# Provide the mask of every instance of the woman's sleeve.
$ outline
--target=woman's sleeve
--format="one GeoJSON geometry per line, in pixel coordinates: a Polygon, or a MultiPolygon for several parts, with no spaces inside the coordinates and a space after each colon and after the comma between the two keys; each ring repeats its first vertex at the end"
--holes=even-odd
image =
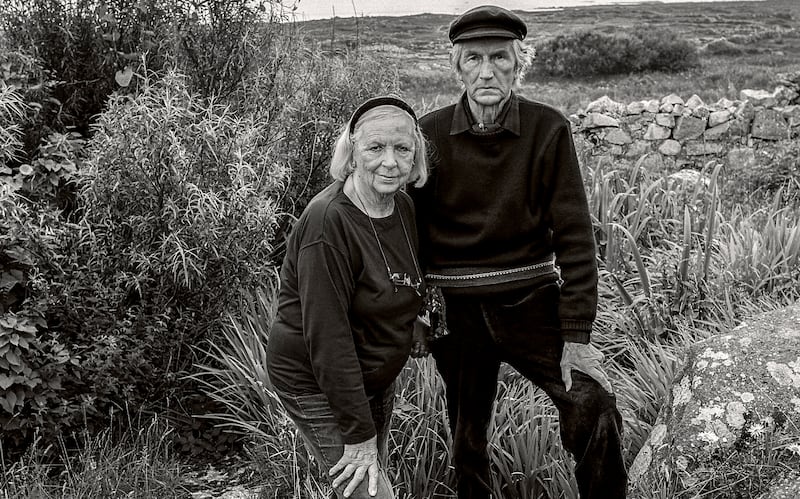
{"type": "Polygon", "coordinates": [[[298,288],[302,310],[304,339],[308,351],[313,372],[322,391],[327,397],[346,444],[360,443],[376,435],[375,429],[363,383],[363,378],[350,327],[349,314],[351,300],[355,286],[355,276],[348,256],[345,252],[325,241],[318,241],[300,248],[297,265],[298,288]]]}

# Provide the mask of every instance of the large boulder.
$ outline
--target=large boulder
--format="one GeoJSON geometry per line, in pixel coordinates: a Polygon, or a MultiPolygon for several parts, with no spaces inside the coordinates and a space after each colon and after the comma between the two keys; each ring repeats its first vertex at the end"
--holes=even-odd
{"type": "Polygon", "coordinates": [[[788,308],[756,316],[725,334],[702,341],[688,350],[684,364],[645,444],[640,451],[630,469],[630,498],[695,497],[724,498],[735,497],[800,497],[800,484],[795,471],[800,469],[800,302],[788,308]]]}

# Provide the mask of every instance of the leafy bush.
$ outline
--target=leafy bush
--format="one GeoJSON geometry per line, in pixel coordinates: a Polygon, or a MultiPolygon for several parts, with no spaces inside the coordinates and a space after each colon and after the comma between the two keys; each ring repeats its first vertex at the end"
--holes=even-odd
{"type": "Polygon", "coordinates": [[[276,207],[274,200],[286,173],[272,159],[271,145],[263,140],[265,124],[231,114],[227,108],[204,101],[188,91],[186,78],[172,73],[159,82],[145,82],[137,97],[113,96],[94,129],[83,168],[80,200],[85,216],[77,269],[60,284],[61,299],[54,305],[72,344],[83,348],[82,371],[73,395],[84,393],[96,397],[92,410],[101,415],[125,403],[135,408],[183,394],[178,374],[189,369],[194,360],[191,348],[217,332],[222,313],[236,304],[241,290],[272,279],[273,273],[269,257],[276,207]]]}
{"type": "Polygon", "coordinates": [[[53,83],[51,99],[45,103],[46,133],[74,126],[81,134],[86,134],[93,117],[102,111],[105,102],[112,92],[127,88],[134,90],[139,80],[132,75],[175,68],[189,76],[193,90],[207,96],[231,93],[261,60],[258,55],[269,52],[281,15],[280,4],[269,0],[249,1],[245,0],[200,2],[137,0],[107,0],[99,3],[91,0],[33,0],[0,3],[0,27],[10,48],[22,50],[35,55],[53,83]]]}
{"type": "MultiPolygon", "coordinates": [[[[0,224],[0,425],[6,442],[12,447],[28,438],[33,430],[45,426],[69,410],[60,397],[63,382],[76,360],[56,329],[49,329],[46,321],[50,296],[49,278],[65,260],[62,250],[71,239],[74,229],[61,221],[58,212],[49,205],[47,195],[40,197],[41,184],[36,183],[39,176],[32,165],[18,164],[18,155],[22,154],[22,126],[29,104],[24,101],[23,92],[4,86],[0,92],[0,224]]],[[[60,151],[56,147],[48,149],[47,167],[42,166],[42,173],[58,172],[61,165],[74,164],[70,151],[60,151]]]]}
{"type": "Polygon", "coordinates": [[[108,95],[121,86],[114,77],[139,66],[146,52],[148,66],[153,69],[160,68],[165,61],[158,47],[161,42],[160,37],[167,31],[172,15],[157,2],[122,0],[99,4],[86,0],[71,2],[60,0],[33,0],[29,2],[4,2],[0,8],[0,26],[10,47],[32,54],[39,60],[52,85],[50,100],[44,103],[45,132],[63,130],[65,126],[75,126],[80,133],[85,133],[93,116],[100,112],[108,95]]]}
{"type": "Polygon", "coordinates": [[[570,77],[623,74],[654,70],[675,72],[698,66],[699,60],[697,48],[688,41],[677,38],[663,30],[640,27],[628,33],[614,33],[610,34],[597,31],[583,30],[557,36],[537,44],[534,65],[536,70],[546,75],[570,77]]]}

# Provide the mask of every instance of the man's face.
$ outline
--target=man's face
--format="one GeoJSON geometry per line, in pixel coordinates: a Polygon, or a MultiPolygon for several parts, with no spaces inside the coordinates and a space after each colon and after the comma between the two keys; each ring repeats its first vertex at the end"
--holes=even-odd
{"type": "Polygon", "coordinates": [[[510,94],[515,77],[515,71],[516,63],[512,40],[499,38],[481,38],[462,42],[462,50],[458,61],[460,78],[464,84],[469,98],[476,103],[486,106],[494,106],[505,100],[510,94]]]}

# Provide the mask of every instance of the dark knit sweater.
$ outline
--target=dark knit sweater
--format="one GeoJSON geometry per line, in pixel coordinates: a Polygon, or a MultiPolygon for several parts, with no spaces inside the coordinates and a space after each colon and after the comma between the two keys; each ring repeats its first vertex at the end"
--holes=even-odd
{"type": "MultiPolygon", "coordinates": [[[[385,264],[368,217],[356,207],[342,191],[343,182],[336,182],[315,196],[293,228],[282,267],[277,317],[271,330],[267,348],[267,363],[271,381],[280,391],[298,395],[325,393],[346,444],[360,443],[376,435],[367,398],[388,388],[404,366],[411,349],[413,323],[423,300],[411,287],[394,287],[389,280],[385,264]]],[[[401,213],[413,250],[418,251],[413,205],[405,192],[395,194],[395,211],[386,218],[372,219],[392,271],[418,276],[401,221],[401,213]]]]}
{"type": "MultiPolygon", "coordinates": [[[[501,129],[487,133],[473,131],[465,96],[457,103],[432,112],[420,119],[420,125],[431,145],[431,175],[425,187],[410,190],[416,206],[422,257],[427,273],[441,269],[472,269],[487,271],[519,267],[545,261],[554,255],[563,280],[558,308],[562,332],[566,341],[588,342],[596,313],[598,280],[593,232],[583,183],[567,119],[556,109],[513,94],[501,116],[501,129]]],[[[520,281],[499,286],[468,288],[451,291],[477,295],[488,294],[533,284],[520,281]]]]}

